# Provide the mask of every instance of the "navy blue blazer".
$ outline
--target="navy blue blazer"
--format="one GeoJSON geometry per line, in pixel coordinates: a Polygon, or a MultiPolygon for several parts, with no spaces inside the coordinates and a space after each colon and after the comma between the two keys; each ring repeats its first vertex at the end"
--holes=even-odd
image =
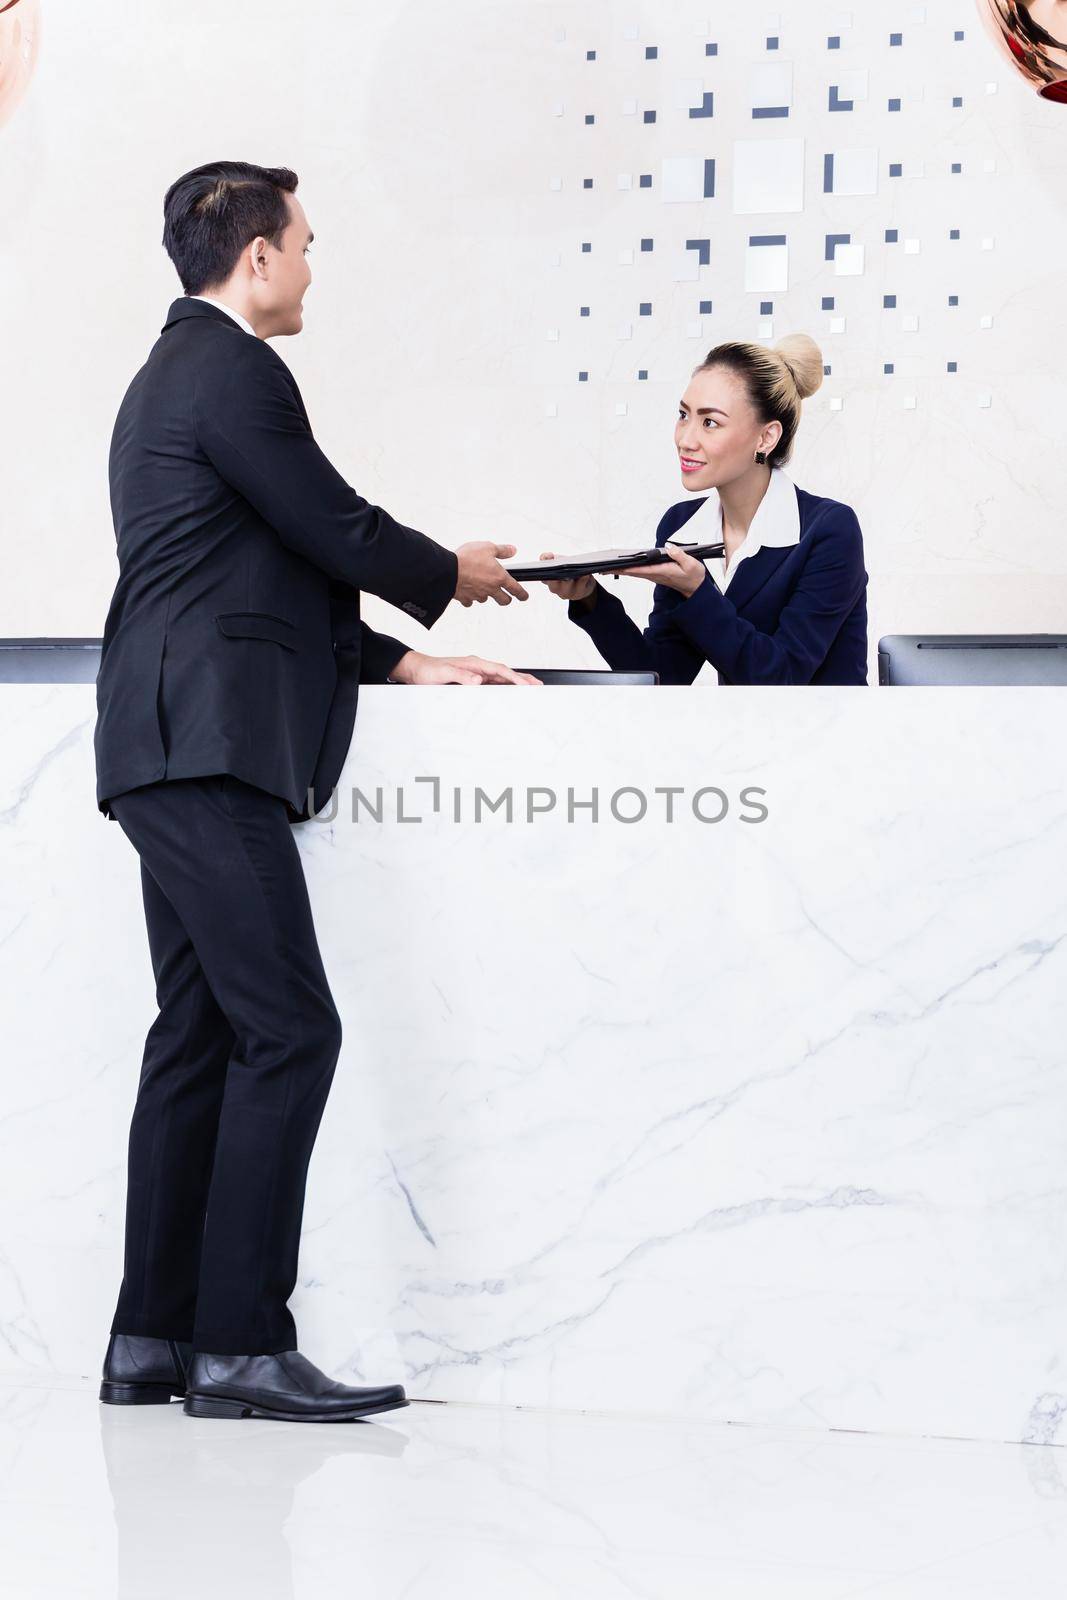
{"type": "MultiPolygon", "coordinates": [[[[861,532],[855,512],[847,505],[796,488],[801,522],[799,542],[785,547],[766,545],[740,562],[724,593],[709,573],[689,598],[659,583],[653,586],[653,605],[648,626],[642,631],[626,611],[620,599],[598,582],[592,596],[569,604],[568,614],[589,636],[614,670],[656,670],[663,685],[690,685],[707,660],[717,669],[719,684],[867,684],[866,573],[861,532]]],[[[705,501],[703,496],[670,506],[655,532],[657,547],[678,531],[705,501]]]]}

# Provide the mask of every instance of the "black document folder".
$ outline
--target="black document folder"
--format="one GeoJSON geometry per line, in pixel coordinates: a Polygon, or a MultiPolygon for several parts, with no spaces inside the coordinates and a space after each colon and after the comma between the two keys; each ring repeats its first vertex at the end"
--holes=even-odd
{"type": "MultiPolygon", "coordinates": [[[[501,565],[519,582],[571,579],[586,575],[621,571],[633,566],[654,565],[671,560],[664,546],[640,549],[615,548],[591,552],[586,554],[547,561],[513,558],[502,560],[501,565]]],[[[725,548],[723,543],[684,543],[680,541],[667,541],[677,548],[698,559],[723,556],[725,548]]]]}

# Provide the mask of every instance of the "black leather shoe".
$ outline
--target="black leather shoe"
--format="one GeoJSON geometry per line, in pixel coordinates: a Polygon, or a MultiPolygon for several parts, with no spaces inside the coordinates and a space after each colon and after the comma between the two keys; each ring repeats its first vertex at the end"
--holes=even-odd
{"type": "Polygon", "coordinates": [[[270,1418],[275,1420],[321,1422],[349,1420],[409,1405],[403,1386],[397,1384],[374,1387],[348,1387],[330,1379],[295,1349],[277,1354],[232,1355],[195,1352],[189,1367],[184,1412],[190,1416],[224,1418],[270,1418]]]}
{"type": "Polygon", "coordinates": [[[103,1365],[99,1400],[112,1404],[168,1404],[173,1396],[182,1397],[186,1392],[186,1372],[192,1356],[192,1344],[160,1338],[111,1333],[103,1365]]]}

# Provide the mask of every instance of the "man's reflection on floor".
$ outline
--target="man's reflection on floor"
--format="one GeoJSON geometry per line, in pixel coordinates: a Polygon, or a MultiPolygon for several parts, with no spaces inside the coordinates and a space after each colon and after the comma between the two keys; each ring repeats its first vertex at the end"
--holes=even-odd
{"type": "Polygon", "coordinates": [[[294,1600],[293,1563],[285,1527],[292,1513],[296,1488],[335,1456],[358,1454],[394,1459],[404,1454],[407,1435],[369,1421],[328,1424],[283,1423],[253,1419],[226,1421],[186,1417],[174,1401],[169,1407],[100,1407],[102,1444],[118,1539],[117,1600],[240,1600],[294,1600]]]}

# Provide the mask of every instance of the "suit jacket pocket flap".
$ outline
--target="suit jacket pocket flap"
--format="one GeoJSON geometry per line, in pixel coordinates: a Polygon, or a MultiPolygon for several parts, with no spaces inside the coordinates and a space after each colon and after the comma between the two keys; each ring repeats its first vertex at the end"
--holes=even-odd
{"type": "Polygon", "coordinates": [[[264,612],[243,611],[216,614],[215,620],[221,632],[229,637],[261,639],[276,642],[291,650],[296,650],[298,632],[296,625],[286,619],[264,612]]]}

